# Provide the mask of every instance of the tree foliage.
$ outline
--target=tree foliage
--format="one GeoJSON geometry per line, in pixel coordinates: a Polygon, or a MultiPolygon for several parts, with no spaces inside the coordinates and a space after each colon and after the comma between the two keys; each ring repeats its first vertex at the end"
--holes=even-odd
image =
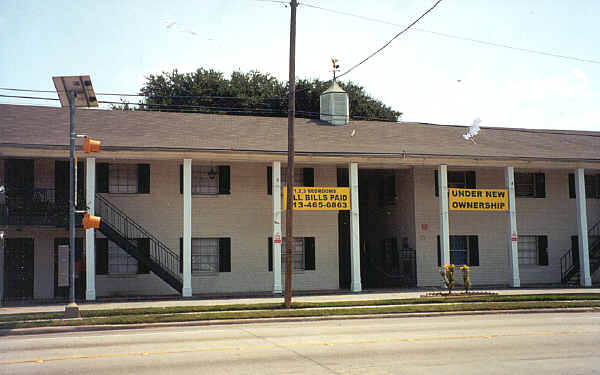
{"type": "MultiPolygon", "coordinates": [[[[189,112],[201,112],[271,116],[287,116],[288,100],[288,83],[280,81],[268,73],[253,71],[246,73],[235,71],[228,80],[221,72],[201,68],[192,73],[180,73],[176,70],[146,77],[146,81],[140,92],[145,98],[142,109],[166,111],[189,112]]],[[[357,119],[373,119],[397,121],[402,113],[394,110],[368,95],[363,87],[352,82],[337,82],[341,87],[348,92],[350,101],[350,117],[357,119]]],[[[319,118],[319,97],[330,85],[330,81],[301,79],[296,82],[296,109],[298,117],[319,118]]]]}

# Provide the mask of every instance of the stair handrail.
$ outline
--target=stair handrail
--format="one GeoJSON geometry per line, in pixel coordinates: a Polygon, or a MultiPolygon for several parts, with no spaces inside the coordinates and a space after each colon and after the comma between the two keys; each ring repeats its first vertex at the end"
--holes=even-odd
{"type": "MultiPolygon", "coordinates": [[[[133,233],[126,230],[122,230],[122,228],[117,228],[115,224],[110,221],[107,217],[102,217],[105,223],[110,226],[127,239],[144,238],[148,238],[153,242],[157,244],[160,249],[175,260],[173,267],[179,264],[179,255],[173,251],[164,243],[151,233],[142,227],[116,206],[101,195],[97,193],[95,196],[97,201],[99,201],[117,214],[127,225],[135,228],[141,235],[137,237],[131,236],[133,233]]],[[[167,268],[167,271],[178,279],[182,279],[179,273],[167,268]]],[[[97,214],[101,215],[98,211],[97,214]]],[[[99,208],[98,204],[96,208],[99,208]]],[[[156,257],[150,257],[156,259],[156,257]]]]}
{"type": "Polygon", "coordinates": [[[560,257],[561,271],[561,283],[565,283],[567,281],[568,275],[576,266],[574,260],[574,254],[573,256],[574,249],[570,248],[560,257]]]}
{"type": "MultiPolygon", "coordinates": [[[[574,253],[574,249],[570,248],[562,255],[560,259],[561,265],[561,282],[565,284],[568,275],[571,271],[579,266],[578,262],[575,262],[576,257],[574,253]]],[[[600,220],[592,226],[588,231],[588,238],[596,237],[600,237],[600,220]]],[[[592,247],[598,243],[600,243],[600,239],[594,243],[589,244],[590,251],[592,247]]]]}

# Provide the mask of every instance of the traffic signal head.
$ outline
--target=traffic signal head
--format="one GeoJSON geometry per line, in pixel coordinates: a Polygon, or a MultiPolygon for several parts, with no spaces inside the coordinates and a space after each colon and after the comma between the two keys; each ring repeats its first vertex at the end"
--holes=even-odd
{"type": "Polygon", "coordinates": [[[94,228],[95,229],[99,228],[101,220],[101,217],[90,215],[89,213],[85,213],[83,218],[82,223],[84,229],[90,229],[94,228]]]}
{"type": "Polygon", "coordinates": [[[100,150],[100,146],[101,142],[99,141],[93,140],[89,138],[85,138],[84,141],[82,148],[85,153],[95,152],[99,152],[100,150]]]}

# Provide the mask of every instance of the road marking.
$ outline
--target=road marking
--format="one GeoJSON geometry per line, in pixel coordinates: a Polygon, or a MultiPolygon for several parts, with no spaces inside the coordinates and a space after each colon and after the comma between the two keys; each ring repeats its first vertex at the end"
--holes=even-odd
{"type": "Polygon", "coordinates": [[[401,343],[428,342],[444,340],[462,340],[487,339],[511,337],[522,337],[576,335],[581,335],[600,334],[600,330],[593,331],[587,330],[579,331],[538,332],[507,334],[477,335],[455,336],[437,336],[427,337],[397,338],[370,340],[348,341],[324,342],[283,345],[231,346],[208,348],[185,349],[169,350],[150,352],[137,352],[107,353],[44,358],[24,360],[0,361],[0,366],[4,366],[17,364],[34,363],[42,364],[48,362],[64,361],[88,359],[95,359],[125,357],[162,355],[189,353],[196,353],[220,351],[263,350],[269,350],[287,348],[326,347],[340,345],[364,345],[396,342],[401,343]]]}

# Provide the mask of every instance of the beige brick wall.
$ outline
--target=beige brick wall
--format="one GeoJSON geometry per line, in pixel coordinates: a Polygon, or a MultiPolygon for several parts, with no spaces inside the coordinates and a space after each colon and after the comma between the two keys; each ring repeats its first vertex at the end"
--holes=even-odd
{"type": "MultiPolygon", "coordinates": [[[[272,196],[267,194],[267,164],[235,163],[231,165],[231,195],[204,196],[196,195],[192,196],[192,237],[231,237],[231,272],[192,276],[193,293],[272,291],[272,273],[268,271],[267,240],[272,234],[272,196]]],[[[179,242],[183,229],[183,200],[179,186],[179,161],[157,161],[151,163],[151,194],[106,194],[105,197],[115,204],[144,227],[156,235],[174,251],[179,252],[179,242]]],[[[316,270],[295,273],[293,286],[295,290],[334,289],[338,287],[338,237],[336,212],[295,212],[295,237],[315,236],[316,245],[316,270]]],[[[147,280],[151,275],[133,275],[123,283],[119,278],[104,276],[98,278],[98,295],[121,293],[152,294],[173,293],[168,286],[163,287],[147,280]]],[[[315,186],[336,186],[336,166],[315,167],[315,186]]],[[[281,226],[285,229],[285,219],[281,226]]]]}
{"type": "MultiPolygon", "coordinates": [[[[546,198],[516,198],[518,235],[548,235],[549,266],[520,266],[521,284],[560,283],[560,257],[570,246],[570,235],[577,235],[577,227],[575,199],[568,199],[568,170],[543,170],[546,178],[546,198]]],[[[506,213],[498,213],[449,211],[450,235],[478,235],[480,266],[472,268],[471,277],[474,285],[501,284],[508,284],[510,277],[508,262],[508,221],[506,213]]],[[[417,244],[417,258],[418,286],[437,286],[441,285],[437,267],[437,248],[436,237],[439,232],[439,216],[438,199],[434,193],[434,168],[416,167],[415,172],[415,198],[416,210],[415,217],[417,244]],[[428,224],[428,231],[421,230],[421,224],[428,224]]],[[[462,168],[476,171],[477,188],[504,188],[504,168],[462,168]]],[[[587,205],[589,226],[600,220],[600,200],[590,198],[587,205]]],[[[538,172],[520,169],[515,171],[538,172]]],[[[458,170],[449,166],[449,170],[458,170]]]]}
{"type": "MultiPolygon", "coordinates": [[[[267,270],[267,239],[272,233],[272,196],[267,194],[266,163],[232,163],[231,168],[231,195],[192,196],[192,237],[231,237],[231,272],[194,276],[192,285],[194,293],[246,292],[271,291],[273,274],[267,270]]],[[[436,237],[439,231],[438,199],[434,194],[434,167],[415,167],[396,171],[397,203],[378,213],[387,217],[381,224],[382,233],[395,233],[400,241],[405,236],[409,236],[409,244],[417,249],[418,286],[440,286],[437,270],[436,237]],[[427,230],[422,229],[421,224],[427,224],[427,230]]],[[[548,235],[550,266],[520,266],[522,284],[555,283],[560,282],[560,256],[570,247],[570,236],[577,234],[575,199],[568,198],[568,170],[544,170],[546,177],[546,199],[517,198],[517,222],[520,235],[548,235]]],[[[179,161],[152,161],[151,166],[151,194],[105,194],[108,199],[177,252],[182,231],[183,199],[179,191],[179,161]]],[[[465,212],[450,212],[450,230],[453,235],[479,235],[480,266],[472,268],[473,285],[507,284],[509,279],[507,240],[507,217],[505,213],[465,212]]],[[[297,237],[312,236],[316,237],[316,270],[295,273],[294,290],[334,289],[338,287],[338,239],[337,212],[295,212],[295,232],[297,237]]],[[[68,236],[65,229],[46,228],[10,227],[7,237],[34,237],[35,299],[54,298],[54,238],[68,236]]],[[[97,296],[176,294],[174,290],[153,274],[141,275],[97,275],[97,296]]],[[[502,188],[504,184],[504,168],[477,169],[477,188],[502,188]]],[[[54,160],[35,160],[36,187],[53,188],[54,160]]],[[[320,186],[336,186],[336,166],[315,166],[315,185],[320,186]]],[[[589,226],[600,220],[600,200],[589,199],[587,205],[589,226]]],[[[0,159],[0,183],[4,176],[4,162],[0,159]]],[[[600,281],[600,272],[595,272],[594,281],[600,281]]]]}

